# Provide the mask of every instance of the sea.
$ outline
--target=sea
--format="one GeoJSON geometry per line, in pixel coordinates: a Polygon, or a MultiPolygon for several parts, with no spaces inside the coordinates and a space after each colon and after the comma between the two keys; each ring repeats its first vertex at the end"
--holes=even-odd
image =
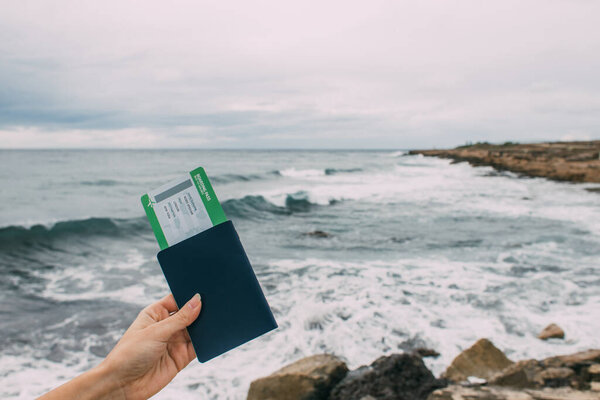
{"type": "Polygon", "coordinates": [[[542,357],[600,347],[600,195],[585,190],[595,185],[557,182],[406,153],[402,150],[361,151],[229,150],[57,150],[27,151],[0,150],[0,398],[31,399],[100,363],[142,308],[164,296],[169,290],[155,257],[159,249],[141,205],[139,196],[195,168],[204,167],[228,218],[234,223],[280,328],[206,363],[192,362],[155,399],[245,399],[250,382],[300,358],[319,353],[332,353],[344,359],[352,370],[381,356],[427,347],[441,354],[424,362],[438,376],[463,349],[485,336],[514,360],[542,357]],[[567,332],[564,340],[539,341],[535,335],[549,323],[557,323],[567,332]],[[318,230],[328,235],[309,235],[318,230]]]}

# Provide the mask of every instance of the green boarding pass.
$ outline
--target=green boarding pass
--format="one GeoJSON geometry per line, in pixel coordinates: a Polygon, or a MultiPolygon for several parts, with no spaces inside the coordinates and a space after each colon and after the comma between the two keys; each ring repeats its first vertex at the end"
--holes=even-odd
{"type": "Polygon", "coordinates": [[[143,206],[161,250],[164,249],[227,220],[224,212],[218,200],[203,168],[199,167],[182,177],[145,194],[141,198],[143,206]]]}

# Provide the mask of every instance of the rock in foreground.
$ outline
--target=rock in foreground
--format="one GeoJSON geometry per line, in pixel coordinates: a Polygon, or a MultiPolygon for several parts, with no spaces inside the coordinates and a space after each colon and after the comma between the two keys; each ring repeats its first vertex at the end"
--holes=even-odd
{"type": "Polygon", "coordinates": [[[381,357],[368,366],[361,367],[349,373],[331,392],[330,400],[363,400],[367,399],[388,400],[425,400],[432,391],[446,385],[445,380],[436,379],[424,364],[421,358],[415,355],[407,354],[394,354],[389,356],[381,357]]]}
{"type": "Polygon", "coordinates": [[[507,367],[514,363],[507,358],[503,352],[494,346],[492,342],[485,338],[477,341],[475,344],[458,355],[444,373],[443,377],[455,382],[466,381],[469,376],[473,376],[485,379],[489,379],[507,367]]]}
{"type": "Polygon", "coordinates": [[[280,369],[271,375],[251,382],[247,400],[326,400],[333,386],[337,383],[347,374],[348,369],[345,363],[337,357],[329,354],[320,354],[304,358],[280,369]]]}

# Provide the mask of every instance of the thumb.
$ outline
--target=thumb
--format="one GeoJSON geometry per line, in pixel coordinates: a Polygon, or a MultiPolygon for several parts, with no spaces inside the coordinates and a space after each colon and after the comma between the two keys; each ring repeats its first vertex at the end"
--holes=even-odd
{"type": "Polygon", "coordinates": [[[197,292],[185,305],[174,314],[161,321],[156,324],[154,329],[155,333],[155,338],[162,341],[167,341],[175,333],[182,330],[195,321],[199,314],[201,309],[201,297],[197,292]]]}

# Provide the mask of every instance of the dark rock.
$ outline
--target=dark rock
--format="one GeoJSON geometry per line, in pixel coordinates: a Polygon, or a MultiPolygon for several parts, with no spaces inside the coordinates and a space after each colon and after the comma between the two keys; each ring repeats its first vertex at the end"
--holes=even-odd
{"type": "Polygon", "coordinates": [[[377,400],[425,400],[430,393],[437,388],[446,386],[445,380],[436,379],[424,364],[419,356],[407,354],[394,354],[390,356],[381,357],[368,366],[364,366],[349,373],[331,392],[330,400],[359,400],[370,397],[377,400]]]}
{"type": "Polygon", "coordinates": [[[304,233],[303,234],[303,235],[312,237],[323,238],[328,238],[332,236],[330,233],[324,231],[318,230],[313,231],[304,233]]]}
{"type": "Polygon", "coordinates": [[[329,354],[320,354],[304,358],[280,369],[271,375],[251,382],[247,398],[249,400],[326,400],[333,387],[347,374],[348,369],[345,363],[337,357],[329,354]]]}
{"type": "Polygon", "coordinates": [[[465,350],[457,356],[446,370],[442,376],[452,381],[457,382],[465,381],[469,376],[473,376],[485,379],[489,379],[513,363],[512,361],[507,358],[503,352],[494,346],[492,342],[485,338],[479,340],[469,348],[465,350]]]}

